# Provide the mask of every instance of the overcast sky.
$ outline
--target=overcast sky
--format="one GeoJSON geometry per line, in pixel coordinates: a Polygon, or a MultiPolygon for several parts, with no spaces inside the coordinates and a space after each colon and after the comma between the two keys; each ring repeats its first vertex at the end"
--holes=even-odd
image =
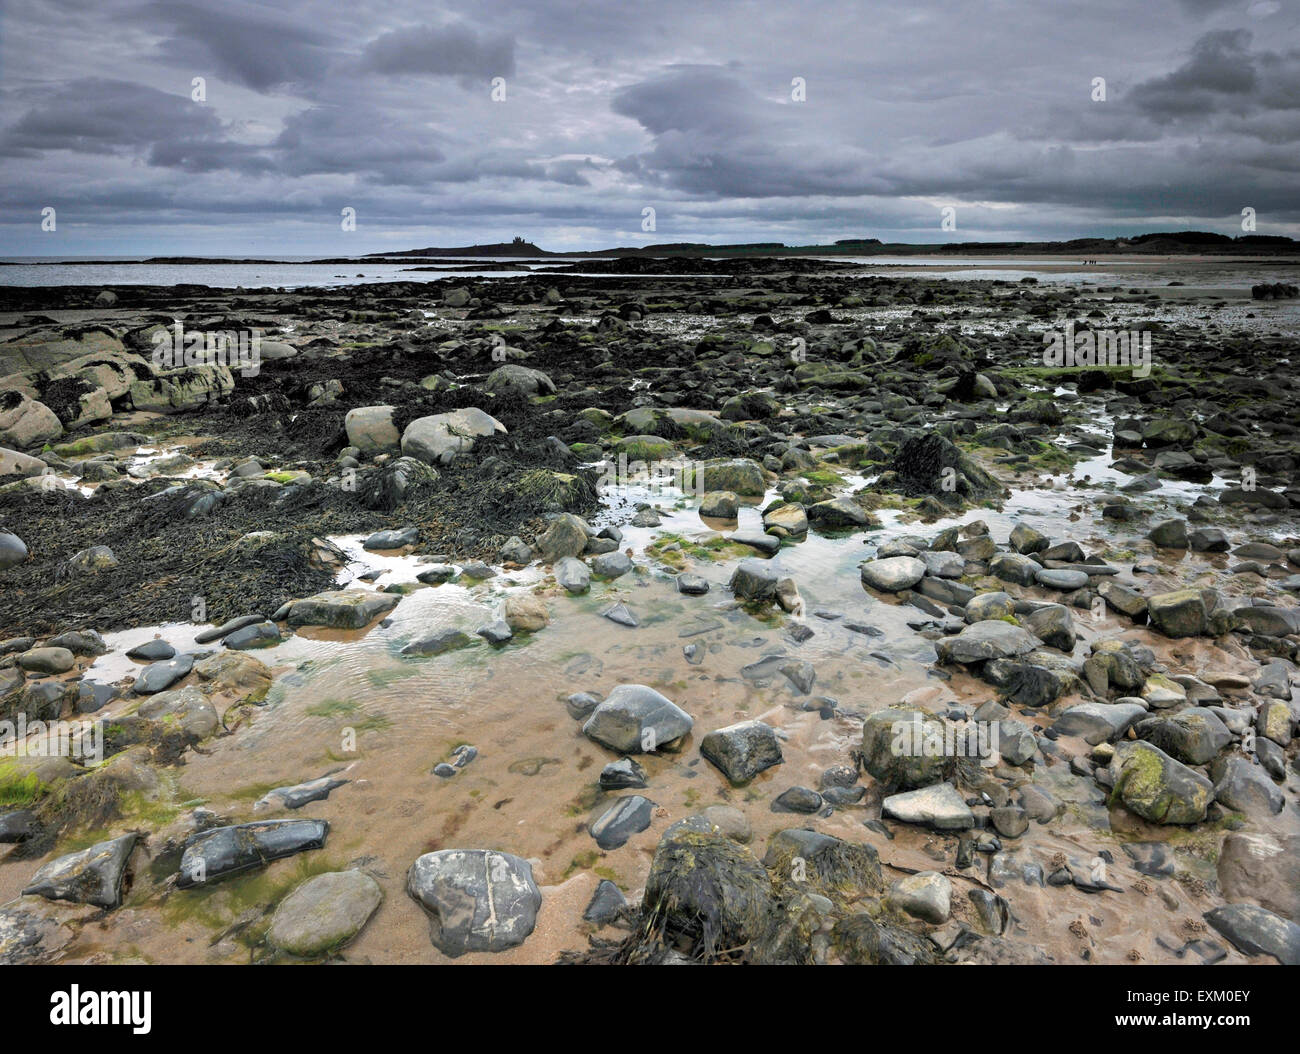
{"type": "Polygon", "coordinates": [[[266,253],[335,255],[525,238],[559,251],[679,240],[821,242],[856,236],[902,241],[1034,239],[1195,228],[1240,235],[1242,208],[1256,209],[1259,233],[1300,234],[1300,3],[1271,0],[908,0],[893,4],[822,0],[507,0],[445,4],[420,0],[280,0],[255,4],[62,0],[0,0],[0,254],[266,253]],[[56,231],[40,230],[44,207],[56,208],[56,231]],[[940,230],[943,207],[955,208],[956,231],[940,230]],[[356,231],[341,230],[342,209],[356,209],[356,231]],[[205,101],[192,99],[194,77],[205,78],[205,101]],[[1094,78],[1105,78],[1105,101],[1094,101],[1094,78]],[[654,208],[655,230],[642,230],[645,208],[654,208]]]}

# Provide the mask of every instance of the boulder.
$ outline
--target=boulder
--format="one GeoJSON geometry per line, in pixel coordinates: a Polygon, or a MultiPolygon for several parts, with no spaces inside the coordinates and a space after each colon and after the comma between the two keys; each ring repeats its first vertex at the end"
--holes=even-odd
{"type": "Polygon", "coordinates": [[[755,720],[743,722],[710,732],[701,740],[700,753],[734,783],[747,782],[766,769],[781,763],[783,758],[775,730],[763,722],[755,720]]]}
{"type": "Polygon", "coordinates": [[[407,891],[427,913],[431,943],[453,959],[467,952],[498,952],[521,945],[533,931],[542,899],[528,862],[512,854],[490,850],[447,849],[425,854],[417,859],[408,872],[407,891]]]}
{"type": "Polygon", "coordinates": [[[137,834],[131,833],[51,860],[39,869],[24,889],[22,893],[39,895],[51,900],[61,900],[113,909],[120,904],[122,882],[129,858],[138,838],[137,834]]]}
{"type": "Polygon", "coordinates": [[[1164,824],[1194,824],[1204,821],[1209,805],[1215,800],[1215,789],[1207,778],[1171,757],[1154,745],[1139,741],[1117,745],[1111,765],[1114,793],[1131,812],[1153,823],[1164,824]]]}
{"type": "Polygon", "coordinates": [[[415,419],[407,425],[400,442],[402,453],[432,465],[449,463],[456,455],[473,449],[475,439],[507,432],[505,426],[482,410],[472,407],[415,419]]]}
{"type": "Polygon", "coordinates": [[[393,421],[393,407],[388,405],[374,405],[350,409],[345,417],[344,423],[349,445],[365,453],[397,448],[402,439],[393,421]]]}
{"type": "Polygon", "coordinates": [[[605,700],[596,707],[582,728],[583,733],[596,742],[622,754],[650,753],[671,746],[690,732],[693,726],[692,718],[659,692],[645,685],[625,684],[614,688],[605,700]]]}
{"type": "Polygon", "coordinates": [[[881,592],[900,592],[916,585],[927,572],[926,564],[921,559],[905,556],[900,556],[868,561],[862,564],[860,570],[861,579],[864,585],[881,592]]]}
{"type": "Polygon", "coordinates": [[[277,907],[267,934],[269,942],[274,946],[293,955],[314,958],[337,952],[358,934],[383,901],[383,894],[377,882],[363,871],[347,870],[316,875],[294,889],[277,907]]]}
{"type": "Polygon", "coordinates": [[[1177,638],[1204,635],[1207,623],[1205,602],[1202,593],[1195,589],[1184,589],[1155,595],[1149,598],[1147,611],[1149,623],[1167,636],[1177,638]]]}
{"type": "Polygon", "coordinates": [[[340,629],[362,629],[377,618],[390,612],[399,602],[400,596],[364,590],[339,590],[319,593],[311,597],[291,602],[285,620],[290,627],[317,626],[340,629]]]}

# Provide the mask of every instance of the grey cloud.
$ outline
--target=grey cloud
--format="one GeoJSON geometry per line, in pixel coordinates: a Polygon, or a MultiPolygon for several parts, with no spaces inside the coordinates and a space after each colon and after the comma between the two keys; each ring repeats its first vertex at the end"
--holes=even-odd
{"type": "Polygon", "coordinates": [[[382,74],[421,74],[455,76],[513,76],[515,72],[514,40],[507,36],[480,35],[467,26],[453,25],[445,27],[418,26],[394,30],[373,40],[365,47],[361,60],[362,70],[382,74]]]}

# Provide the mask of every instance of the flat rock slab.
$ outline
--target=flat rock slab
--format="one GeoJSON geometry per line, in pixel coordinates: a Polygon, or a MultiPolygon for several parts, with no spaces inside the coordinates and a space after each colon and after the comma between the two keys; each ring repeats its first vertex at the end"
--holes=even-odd
{"type": "Polygon", "coordinates": [[[306,957],[316,957],[338,950],[357,935],[383,901],[383,894],[376,880],[361,871],[349,870],[318,875],[306,881],[286,897],[277,908],[267,936],[273,945],[291,954],[306,957]]]}
{"type": "Polygon", "coordinates": [[[974,826],[975,818],[970,808],[952,784],[943,783],[886,797],[882,804],[882,814],[907,823],[927,825],[940,830],[965,830],[974,826]]]}
{"type": "Polygon", "coordinates": [[[362,629],[375,619],[390,612],[399,602],[400,596],[361,590],[324,591],[308,598],[291,602],[285,621],[292,627],[305,626],[318,626],[343,629],[362,629]]]}
{"type": "Polygon", "coordinates": [[[522,944],[533,931],[542,899],[528,862],[511,854],[489,850],[452,849],[433,852],[419,857],[408,871],[407,891],[428,913],[431,941],[439,950],[452,957],[475,951],[499,952],[522,944]]]}
{"type": "Polygon", "coordinates": [[[287,819],[263,821],[217,828],[190,836],[185,843],[177,881],[178,888],[188,888],[263,865],[271,861],[309,850],[323,848],[329,831],[329,823],[318,820],[287,819]]]}
{"type": "Polygon", "coordinates": [[[128,860],[138,838],[134,832],[55,859],[42,866],[23,890],[23,894],[36,894],[51,900],[62,900],[94,905],[109,909],[116,908],[120,903],[122,880],[128,860]]]}

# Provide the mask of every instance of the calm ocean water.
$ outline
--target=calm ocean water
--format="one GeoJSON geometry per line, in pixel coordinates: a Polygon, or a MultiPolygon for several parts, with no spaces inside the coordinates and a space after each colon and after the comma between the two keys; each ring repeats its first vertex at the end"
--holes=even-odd
{"type": "MultiPolygon", "coordinates": [[[[583,262],[561,258],[521,261],[506,258],[477,258],[476,263],[517,262],[519,271],[472,270],[418,271],[421,261],[393,263],[354,262],[321,264],[288,258],[285,262],[255,263],[144,264],[129,258],[91,260],[11,257],[0,259],[0,286],[97,286],[197,284],[223,288],[254,287],[298,288],[307,286],[324,287],[396,281],[482,280],[542,276],[552,267],[583,262]]],[[[1183,261],[1171,261],[1168,269],[1149,270],[1139,261],[1085,266],[1070,261],[1023,258],[921,257],[824,257],[860,266],[859,274],[930,274],[959,280],[998,279],[1015,282],[1030,275],[1042,283],[1155,285],[1168,283],[1175,276],[1187,286],[1247,289],[1256,282],[1298,281],[1300,268],[1265,264],[1243,268],[1207,264],[1187,272],[1183,261]],[[948,267],[952,270],[920,271],[917,267],[948,267]]]]}

